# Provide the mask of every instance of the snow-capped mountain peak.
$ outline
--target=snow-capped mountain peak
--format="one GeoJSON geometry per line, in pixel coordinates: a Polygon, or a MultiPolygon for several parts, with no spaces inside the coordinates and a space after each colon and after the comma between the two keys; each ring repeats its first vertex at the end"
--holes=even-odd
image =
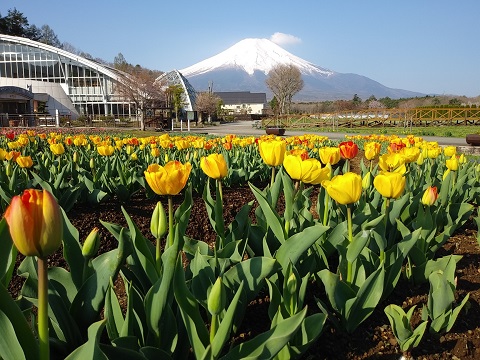
{"type": "Polygon", "coordinates": [[[242,69],[250,75],[253,75],[255,71],[260,71],[266,75],[274,66],[281,64],[296,66],[304,75],[320,75],[327,78],[335,72],[321,68],[294,55],[267,39],[249,38],[240,41],[226,50],[216,55],[179,71],[186,77],[192,77],[220,69],[231,68],[242,69]]]}

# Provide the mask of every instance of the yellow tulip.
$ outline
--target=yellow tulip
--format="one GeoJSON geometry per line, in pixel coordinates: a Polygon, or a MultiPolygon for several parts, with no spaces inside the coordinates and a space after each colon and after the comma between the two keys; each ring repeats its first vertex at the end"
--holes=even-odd
{"type": "Polygon", "coordinates": [[[31,157],[29,156],[18,156],[16,159],[17,164],[22,168],[29,168],[33,166],[33,161],[31,157]]]}
{"type": "Polygon", "coordinates": [[[406,178],[401,173],[395,172],[389,172],[381,171],[374,179],[374,186],[381,195],[387,198],[392,198],[396,199],[402,194],[405,188],[406,178]]]}
{"type": "Polygon", "coordinates": [[[18,250],[25,256],[36,256],[40,258],[44,258],[51,254],[59,248],[63,237],[63,222],[60,208],[55,198],[46,190],[42,191],[33,189],[26,189],[22,195],[14,196],[5,213],[5,218],[9,226],[11,237],[18,250]]]}
{"type": "Polygon", "coordinates": [[[360,175],[350,172],[348,172],[343,175],[338,175],[329,180],[324,181],[322,185],[326,190],[330,197],[339,203],[345,205],[357,202],[360,198],[362,191],[362,179],[360,175]]]}
{"type": "Polygon", "coordinates": [[[365,157],[368,160],[372,160],[378,156],[380,152],[381,148],[381,144],[377,142],[367,142],[369,143],[365,143],[364,147],[365,157]]]}
{"type": "Polygon", "coordinates": [[[304,159],[300,156],[290,155],[286,155],[283,164],[284,168],[293,180],[301,181],[304,183],[316,185],[321,184],[325,180],[329,180],[331,171],[329,167],[321,167],[321,163],[316,159],[304,159]]]}
{"type": "Polygon", "coordinates": [[[62,155],[65,151],[65,149],[62,143],[53,143],[55,144],[50,144],[50,149],[53,154],[59,156],[57,155],[62,155]]]}
{"type": "Polygon", "coordinates": [[[459,166],[459,162],[455,155],[454,154],[451,158],[446,160],[446,167],[451,171],[457,171],[459,166]]]}
{"type": "Polygon", "coordinates": [[[5,149],[1,148],[0,149],[0,160],[5,160],[7,156],[8,152],[5,149]]]}
{"type": "Polygon", "coordinates": [[[154,157],[159,157],[160,155],[160,149],[158,148],[152,148],[150,153],[152,153],[150,154],[154,157]]]}
{"type": "Polygon", "coordinates": [[[459,164],[463,164],[466,163],[467,160],[464,154],[461,154],[458,158],[458,160],[459,164]]]}
{"type": "Polygon", "coordinates": [[[267,165],[272,166],[280,166],[283,162],[286,150],[286,145],[285,141],[281,140],[265,140],[263,141],[259,141],[258,145],[260,154],[263,160],[267,165]]]}
{"type": "Polygon", "coordinates": [[[454,146],[446,146],[443,150],[444,153],[446,157],[451,157],[455,155],[456,155],[456,147],[454,146]]]}
{"type": "Polygon", "coordinates": [[[103,156],[111,156],[113,153],[115,149],[113,146],[109,145],[100,145],[102,146],[98,146],[97,149],[98,153],[103,156]]]}
{"type": "Polygon", "coordinates": [[[412,163],[417,161],[421,153],[419,148],[413,147],[406,147],[401,150],[400,149],[400,154],[403,155],[404,158],[406,163],[412,163]]]}
{"type": "Polygon", "coordinates": [[[334,165],[339,162],[341,157],[340,154],[340,149],[337,147],[323,147],[319,149],[319,153],[320,159],[323,164],[327,164],[334,165]]]}
{"type": "Polygon", "coordinates": [[[401,153],[393,152],[395,153],[388,153],[380,156],[378,164],[381,169],[386,172],[397,172],[402,174],[406,173],[405,158],[401,153]]]}
{"type": "Polygon", "coordinates": [[[200,161],[200,166],[203,172],[209,177],[213,179],[221,179],[227,176],[228,170],[227,164],[222,154],[212,153],[206,157],[202,157],[200,161]]]}
{"type": "Polygon", "coordinates": [[[423,195],[421,200],[422,204],[426,206],[430,206],[434,204],[438,197],[437,187],[435,187],[429,186],[425,191],[423,195]]]}
{"type": "Polygon", "coordinates": [[[188,163],[183,164],[178,161],[170,161],[163,167],[158,164],[150,164],[145,172],[144,172],[146,180],[149,185],[154,192],[159,195],[177,195],[185,186],[188,180],[191,170],[191,164],[187,162],[188,163]]]}

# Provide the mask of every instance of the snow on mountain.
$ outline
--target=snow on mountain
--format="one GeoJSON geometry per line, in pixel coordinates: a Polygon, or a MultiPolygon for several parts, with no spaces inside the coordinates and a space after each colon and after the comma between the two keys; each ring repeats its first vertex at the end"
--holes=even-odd
{"type": "Polygon", "coordinates": [[[367,77],[351,73],[340,73],[317,66],[294,55],[267,39],[258,39],[251,38],[242,40],[221,53],[179,71],[197,91],[206,91],[213,84],[214,91],[240,91],[265,92],[269,98],[273,95],[266,85],[265,81],[270,70],[275,66],[281,64],[296,66],[301,71],[304,82],[304,87],[294,98],[295,100],[310,101],[352,99],[355,94],[361,98],[366,99],[373,95],[378,98],[386,97],[395,98],[423,96],[423,94],[406,90],[389,88],[367,77]]]}
{"type": "Polygon", "coordinates": [[[179,71],[187,78],[200,75],[215,70],[227,68],[234,68],[241,69],[252,76],[256,70],[262,72],[266,75],[277,64],[294,65],[300,70],[302,74],[328,76],[335,72],[321,68],[294,55],[267,39],[248,38],[240,41],[226,50],[216,55],[179,71]]]}

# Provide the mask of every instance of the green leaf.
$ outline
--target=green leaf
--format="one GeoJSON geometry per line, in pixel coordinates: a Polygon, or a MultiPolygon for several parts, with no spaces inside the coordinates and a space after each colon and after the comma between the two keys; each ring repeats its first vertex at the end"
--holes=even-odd
{"type": "Polygon", "coordinates": [[[324,285],[330,303],[334,310],[342,314],[345,314],[345,304],[349,299],[353,299],[356,295],[355,291],[353,289],[340,279],[339,275],[333,273],[326,269],[324,269],[317,274],[320,279],[324,285]]]}
{"type": "Polygon", "coordinates": [[[359,254],[360,254],[367,243],[369,239],[369,232],[365,230],[363,230],[355,235],[355,236],[351,243],[348,244],[347,249],[346,257],[347,261],[352,262],[356,260],[359,254]]]}
{"type": "Polygon", "coordinates": [[[320,239],[323,234],[329,229],[329,227],[318,224],[313,226],[312,226],[305,229],[301,232],[294,235],[287,239],[280,247],[275,255],[275,257],[282,267],[283,269],[287,269],[288,265],[291,262],[294,266],[300,258],[316,241],[320,239]]]}
{"type": "Polygon", "coordinates": [[[22,360],[26,359],[25,355],[17,337],[15,330],[10,320],[3,311],[0,310],[0,358],[7,360],[22,360]]]}
{"type": "Polygon", "coordinates": [[[205,352],[209,342],[209,334],[206,328],[198,307],[198,302],[188,289],[185,282],[184,272],[180,255],[178,259],[174,279],[174,292],[185,326],[192,348],[196,358],[201,358],[205,352]]]}
{"type": "Polygon", "coordinates": [[[119,334],[122,328],[124,323],[124,319],[120,305],[117,297],[113,289],[113,284],[110,279],[110,285],[107,290],[105,301],[105,315],[107,332],[110,340],[114,340],[120,336],[119,334]]]}
{"type": "Polygon", "coordinates": [[[299,358],[318,338],[322,332],[324,326],[327,318],[325,314],[316,313],[305,318],[303,322],[299,331],[294,338],[290,343],[291,351],[295,354],[295,358],[299,358]]]}
{"type": "Polygon", "coordinates": [[[93,275],[88,278],[80,289],[72,304],[71,311],[77,322],[81,327],[86,328],[97,319],[103,309],[104,302],[106,293],[109,286],[111,278],[116,278],[120,268],[124,263],[126,258],[131,252],[131,251],[124,239],[125,236],[122,228],[119,238],[119,247],[99,256],[92,261],[94,271],[93,275]]]}
{"type": "Polygon", "coordinates": [[[285,240],[284,228],[280,217],[276,211],[269,202],[263,193],[256,187],[252,184],[249,185],[252,191],[259,204],[259,205],[265,216],[268,226],[272,231],[275,236],[280,243],[283,243],[285,240]]]}
{"type": "Polygon", "coordinates": [[[382,297],[385,273],[383,267],[379,267],[376,271],[369,276],[360,288],[351,306],[346,308],[346,315],[345,317],[347,322],[346,329],[350,334],[372,313],[382,297]]]}
{"type": "Polygon", "coordinates": [[[102,332],[105,325],[106,320],[102,320],[92,324],[88,329],[88,341],[84,344],[73,351],[70,355],[66,357],[66,360],[82,360],[87,359],[104,360],[102,359],[108,360],[107,356],[103,352],[100,347],[100,342],[99,340],[102,332]]]}
{"type": "Polygon", "coordinates": [[[280,322],[279,324],[268,331],[256,336],[255,338],[246,342],[240,344],[230,350],[228,354],[220,359],[225,360],[231,359],[234,360],[241,359],[245,360],[256,359],[271,359],[291,340],[301,325],[305,317],[307,311],[307,307],[300,312],[293,316],[280,322]]]}
{"type": "Polygon", "coordinates": [[[217,358],[219,356],[222,349],[224,345],[230,337],[230,333],[232,329],[233,323],[235,316],[235,311],[239,302],[240,296],[243,290],[243,282],[242,282],[228,308],[221,322],[217,332],[211,344],[211,350],[213,358],[217,358]]]}
{"type": "Polygon", "coordinates": [[[7,288],[11,280],[15,264],[17,254],[17,250],[13,243],[9,232],[9,228],[5,218],[0,221],[0,249],[2,249],[0,252],[0,283],[7,288]]]}
{"type": "Polygon", "coordinates": [[[69,266],[72,279],[78,290],[82,286],[83,282],[83,270],[85,265],[85,261],[82,252],[82,247],[79,240],[79,233],[77,229],[73,226],[68,218],[67,214],[62,209],[63,223],[63,254],[65,259],[69,266]]]}

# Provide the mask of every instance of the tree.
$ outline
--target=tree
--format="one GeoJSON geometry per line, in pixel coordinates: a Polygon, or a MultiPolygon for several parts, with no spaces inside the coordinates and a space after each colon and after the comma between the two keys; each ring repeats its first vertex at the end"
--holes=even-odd
{"type": "Polygon", "coordinates": [[[178,113],[181,108],[182,108],[183,104],[183,95],[184,91],[182,86],[177,84],[176,85],[172,85],[168,86],[165,92],[166,92],[167,102],[173,106],[176,116],[176,121],[178,121],[178,113]]]}
{"type": "Polygon", "coordinates": [[[140,116],[140,129],[145,131],[145,117],[147,109],[153,107],[163,100],[165,95],[162,89],[162,85],[155,80],[161,75],[161,72],[144,68],[138,65],[134,66],[129,69],[116,85],[116,92],[127,101],[135,104],[137,112],[140,116]]]}
{"type": "Polygon", "coordinates": [[[40,36],[40,29],[34,25],[30,26],[27,18],[20,12],[16,8],[8,10],[8,14],[4,17],[0,18],[0,33],[7,35],[22,37],[28,38],[32,40],[38,40],[40,36]]]}
{"type": "Polygon", "coordinates": [[[210,116],[214,115],[218,110],[218,106],[223,102],[218,96],[211,92],[206,92],[202,92],[197,94],[195,104],[195,109],[200,113],[205,113],[210,116]]]}
{"type": "Polygon", "coordinates": [[[57,36],[53,30],[47,25],[43,25],[40,29],[40,36],[39,41],[45,44],[50,45],[55,47],[59,47],[62,45],[61,44],[57,36]]]}
{"type": "Polygon", "coordinates": [[[285,65],[281,64],[273,67],[268,74],[266,81],[267,85],[277,99],[279,106],[280,115],[289,111],[291,102],[294,95],[302,89],[304,85],[300,70],[293,65],[285,65]]]}

